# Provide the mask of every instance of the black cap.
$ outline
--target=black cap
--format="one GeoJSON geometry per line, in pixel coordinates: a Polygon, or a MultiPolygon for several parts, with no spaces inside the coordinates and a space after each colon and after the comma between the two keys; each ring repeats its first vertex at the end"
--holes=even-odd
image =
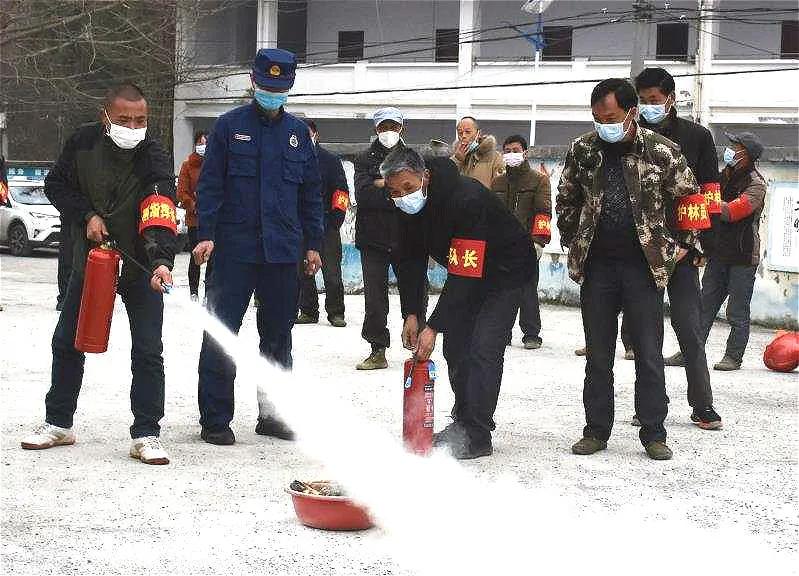
{"type": "Polygon", "coordinates": [[[736,134],[725,132],[725,134],[730,141],[731,142],[740,144],[745,148],[750,158],[753,162],[759,159],[762,154],[764,148],[762,143],[758,137],[754,133],[748,132],[743,132],[736,134]]]}

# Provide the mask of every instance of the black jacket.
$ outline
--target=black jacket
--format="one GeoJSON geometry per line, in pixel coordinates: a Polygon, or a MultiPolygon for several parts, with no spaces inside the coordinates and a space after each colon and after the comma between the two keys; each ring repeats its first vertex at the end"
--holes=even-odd
{"type": "MultiPolygon", "coordinates": [[[[660,124],[647,124],[642,117],[639,121],[642,126],[658,133],[678,144],[703,193],[710,187],[718,186],[719,180],[718,160],[713,137],[709,130],[702,125],[678,116],[673,106],[667,117],[660,124]]],[[[710,218],[713,223],[713,229],[700,232],[700,239],[702,249],[707,252],[711,251],[716,241],[715,232],[718,226],[718,217],[714,215],[710,218]]]]}
{"type": "Polygon", "coordinates": [[[428,199],[423,209],[417,215],[408,215],[399,211],[400,270],[398,276],[403,316],[422,313],[428,256],[448,269],[448,274],[436,307],[427,322],[435,330],[445,333],[455,317],[475,311],[489,290],[520,287],[531,280],[537,263],[530,236],[494,193],[472,178],[461,176],[455,164],[450,159],[436,158],[426,160],[431,176],[427,191],[428,199]]]}
{"type": "Polygon", "coordinates": [[[341,161],[337,156],[321,146],[317,144],[316,148],[322,184],[323,206],[325,217],[325,230],[333,227],[340,228],[344,221],[346,212],[333,208],[332,204],[334,195],[337,189],[349,194],[348,186],[344,170],[341,161]]]}
{"type": "MultiPolygon", "coordinates": [[[[153,269],[163,264],[171,269],[174,261],[175,239],[173,232],[165,228],[148,227],[141,236],[138,231],[140,217],[139,202],[156,191],[175,202],[175,180],[169,156],[157,141],[148,137],[132,151],[132,169],[129,174],[121,175],[119,181],[131,189],[135,197],[120,195],[119,190],[102,190],[100,199],[83,179],[97,171],[105,153],[115,146],[106,138],[103,124],[95,123],[81,127],[70,137],[45,182],[45,194],[72,228],[69,232],[75,255],[72,266],[82,273],[89,247],[85,234],[86,223],[93,213],[104,219],[112,237],[127,253],[135,253],[136,260],[153,269]]],[[[121,282],[139,277],[140,271],[127,264],[123,269],[121,282]]]]}
{"type": "Polygon", "coordinates": [[[656,132],[678,144],[700,187],[705,184],[718,183],[719,179],[718,160],[712,135],[708,129],[699,124],[677,116],[676,111],[673,107],[669,114],[661,123],[653,125],[646,123],[641,117],[640,122],[641,126],[656,132]]]}
{"type": "MultiPolygon", "coordinates": [[[[389,198],[385,189],[376,187],[373,183],[375,179],[382,179],[379,169],[380,165],[389,153],[395,149],[390,150],[386,148],[376,139],[369,148],[356,158],[354,182],[355,186],[355,194],[357,205],[355,242],[358,247],[373,247],[391,251],[397,249],[397,221],[395,205],[389,198]]],[[[405,146],[401,141],[397,146],[405,146]]]]}

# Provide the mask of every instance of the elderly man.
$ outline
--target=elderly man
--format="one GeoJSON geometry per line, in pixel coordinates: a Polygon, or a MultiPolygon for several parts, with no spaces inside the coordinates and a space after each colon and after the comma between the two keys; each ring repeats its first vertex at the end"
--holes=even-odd
{"type": "Polygon", "coordinates": [[[656,460],[671,459],[672,453],[666,442],[665,420],[667,407],[662,351],[663,329],[663,292],[675,267],[693,245],[698,234],[693,230],[674,235],[666,224],[673,219],[675,199],[698,191],[695,180],[677,145],[662,136],[640,127],[636,122],[638,97],[632,85],[624,79],[608,79],[597,84],[590,95],[595,130],[574,140],[567,154],[556,203],[562,245],[569,250],[568,261],[570,277],[581,284],[581,305],[587,349],[586,373],[583,394],[586,422],[582,439],[571,447],[575,454],[587,455],[605,449],[612,429],[614,413],[613,366],[619,312],[623,310],[629,320],[636,365],[635,405],[641,426],[639,435],[649,457],[656,460]]]}
{"type": "Polygon", "coordinates": [[[465,116],[456,124],[457,140],[453,145],[454,153],[451,158],[456,164],[461,174],[476,179],[484,186],[490,189],[494,178],[505,172],[505,166],[502,156],[496,149],[496,140],[494,136],[482,134],[476,119],[470,116],[465,116]]]}
{"type": "Polygon", "coordinates": [[[414,351],[416,361],[426,361],[432,353],[438,333],[444,334],[443,349],[455,398],[452,414],[454,422],[434,436],[434,444],[448,447],[456,458],[469,459],[490,455],[493,451],[491,433],[495,427],[493,418],[502,379],[505,346],[519,308],[524,287],[533,277],[536,260],[529,234],[496,196],[474,179],[459,175],[453,163],[443,158],[430,159],[427,163],[413,150],[401,149],[388,156],[381,166],[387,189],[399,212],[401,262],[399,279],[402,310],[404,318],[403,344],[414,351]],[[420,316],[424,309],[426,271],[428,256],[447,268],[448,274],[442,292],[425,328],[420,331],[420,316]]]}
{"type": "MultiPolygon", "coordinates": [[[[237,333],[254,291],[260,303],[257,318],[260,354],[285,368],[292,367],[292,346],[291,333],[296,314],[298,294],[297,264],[304,257],[307,275],[315,274],[321,266],[319,251],[323,237],[321,183],[316,153],[307,125],[283,109],[295,78],[296,58],[293,53],[279,49],[263,49],[258,51],[252,66],[253,102],[231,110],[218,119],[208,141],[198,188],[199,242],[192,253],[198,263],[206,262],[214,254],[214,281],[208,296],[208,306],[228,328],[237,333]]],[[[234,382],[236,370],[233,362],[210,336],[205,333],[198,367],[201,438],[212,445],[232,445],[236,437],[230,427],[234,412],[234,382]]],[[[288,440],[293,439],[293,432],[278,418],[265,396],[259,396],[259,415],[255,433],[288,440]]]]}
{"type": "Polygon", "coordinates": [[[730,330],[723,359],[713,366],[715,370],[728,371],[740,369],[749,337],[750,323],[750,305],[760,253],[759,225],[767,188],[765,179],[756,168],[756,163],[763,151],[763,145],[755,134],[748,132],[737,134],[726,134],[732,146],[725,148],[724,157],[725,167],[721,175],[721,212],[719,220],[714,226],[715,239],[703,278],[702,295],[702,341],[706,341],[715,318],[724,300],[728,298],[727,313],[730,330]]]}
{"type": "Polygon", "coordinates": [[[130,430],[132,439],[129,455],[147,464],[167,464],[170,460],[160,441],[160,420],[164,414],[165,381],[162,351],[163,284],[171,284],[176,232],[174,175],[168,154],[148,132],[148,106],[142,91],[133,84],[121,84],[109,90],[98,122],[81,127],[71,136],[45,182],[45,194],[73,229],[63,233],[63,242],[71,241],[74,264],[52,341],[51,387],[45,398],[45,422],[21,442],[24,449],[41,449],[74,444],[76,439],[72,426],[83,378],[85,355],[74,348],[87,259],[90,249],[112,238],[124,254],[118,289],[127,310],[131,334],[131,378],[130,399],[134,420],[130,430]],[[149,218],[150,205],[160,206],[165,218],[149,218]],[[137,262],[146,265],[151,274],[144,274],[128,255],[133,255],[137,262]]]}
{"type": "Polygon", "coordinates": [[[359,370],[369,370],[384,369],[388,367],[385,353],[390,344],[390,336],[387,326],[389,309],[388,286],[388,270],[390,265],[398,277],[397,242],[397,222],[394,205],[386,194],[384,179],[379,170],[380,165],[390,152],[405,148],[401,137],[405,119],[398,108],[389,107],[377,110],[373,115],[374,129],[377,137],[368,149],[360,154],[355,161],[354,185],[357,208],[355,242],[360,251],[364,287],[365,309],[362,337],[371,345],[370,355],[355,367],[359,370]]]}

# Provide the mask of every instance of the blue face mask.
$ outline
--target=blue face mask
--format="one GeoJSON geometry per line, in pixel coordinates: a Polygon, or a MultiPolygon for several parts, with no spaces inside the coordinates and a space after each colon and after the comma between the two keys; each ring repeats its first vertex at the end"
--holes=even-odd
{"type": "Polygon", "coordinates": [[[646,122],[650,124],[658,124],[666,117],[667,113],[665,104],[639,104],[639,112],[646,122]]]}
{"type": "Polygon", "coordinates": [[[422,210],[426,203],[427,197],[422,186],[420,189],[404,196],[392,199],[397,207],[398,208],[407,214],[412,215],[416,214],[422,210]]]}
{"type": "Polygon", "coordinates": [[[726,146],[723,155],[723,159],[726,165],[733,167],[737,162],[735,158],[735,151],[726,146]]]}
{"type": "Polygon", "coordinates": [[[610,143],[615,143],[621,141],[625,136],[626,132],[624,128],[624,125],[631,110],[627,114],[621,123],[604,124],[594,121],[595,130],[600,138],[604,141],[610,143]]]}
{"type": "Polygon", "coordinates": [[[259,88],[254,88],[254,98],[260,107],[268,111],[272,111],[280,109],[287,101],[287,93],[276,93],[267,91],[259,88]]]}

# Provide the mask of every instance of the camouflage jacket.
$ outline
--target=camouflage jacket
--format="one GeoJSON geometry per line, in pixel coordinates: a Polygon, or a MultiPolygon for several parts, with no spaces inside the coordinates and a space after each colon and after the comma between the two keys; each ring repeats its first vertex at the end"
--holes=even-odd
{"type": "MultiPolygon", "coordinates": [[[[697,239],[697,232],[673,232],[675,198],[698,192],[696,181],[677,145],[666,138],[639,126],[631,152],[622,157],[623,171],[629,194],[638,237],[655,282],[659,288],[665,288],[675,265],[679,244],[692,247],[697,239]]],[[[601,144],[595,132],[589,132],[573,141],[567,154],[559,185],[556,201],[557,224],[563,248],[568,248],[569,277],[578,282],[582,282],[584,265],[598,223],[603,197],[601,144]]]]}

